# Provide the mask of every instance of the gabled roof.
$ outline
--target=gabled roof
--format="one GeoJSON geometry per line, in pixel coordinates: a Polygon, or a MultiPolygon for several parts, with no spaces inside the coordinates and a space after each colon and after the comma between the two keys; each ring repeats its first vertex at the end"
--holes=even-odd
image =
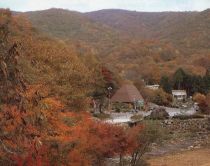
{"type": "Polygon", "coordinates": [[[142,96],[136,87],[132,84],[125,84],[118,90],[117,91],[111,99],[112,102],[129,102],[127,103],[133,102],[139,100],[143,100],[143,97],[142,96]]]}

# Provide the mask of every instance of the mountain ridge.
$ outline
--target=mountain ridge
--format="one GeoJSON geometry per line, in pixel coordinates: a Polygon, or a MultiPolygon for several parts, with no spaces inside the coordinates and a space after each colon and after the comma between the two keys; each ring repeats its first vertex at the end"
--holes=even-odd
{"type": "Polygon", "coordinates": [[[149,77],[155,73],[156,80],[160,79],[161,75],[171,73],[179,67],[182,67],[188,71],[198,74],[203,74],[210,64],[209,60],[210,54],[210,9],[200,12],[141,12],[111,9],[84,13],[54,8],[47,10],[35,12],[29,12],[23,13],[39,31],[63,41],[74,43],[82,54],[89,52],[89,51],[100,59],[102,63],[104,63],[125,78],[133,79],[140,75],[143,77],[149,77]],[[152,63],[153,68],[146,70],[149,64],[150,68],[152,63]]]}

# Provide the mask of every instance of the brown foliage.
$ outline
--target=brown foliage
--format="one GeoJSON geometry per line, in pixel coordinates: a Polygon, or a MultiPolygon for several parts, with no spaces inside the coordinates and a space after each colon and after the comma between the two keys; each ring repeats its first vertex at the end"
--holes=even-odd
{"type": "Polygon", "coordinates": [[[200,93],[196,93],[195,95],[194,93],[193,100],[199,104],[205,103],[206,97],[206,96],[200,93]]]}
{"type": "Polygon", "coordinates": [[[0,10],[1,15],[0,16],[0,97],[1,101],[0,102],[13,104],[17,104],[21,102],[22,98],[21,94],[24,90],[25,88],[25,84],[23,80],[23,78],[20,72],[19,71],[17,63],[18,63],[19,52],[18,49],[18,42],[15,42],[11,37],[11,25],[13,21],[13,19],[9,10],[2,10],[4,9],[0,10]]]}
{"type": "Polygon", "coordinates": [[[201,75],[205,73],[205,69],[209,64],[209,35],[208,20],[210,12],[208,10],[201,12],[186,12],[146,13],[118,10],[105,10],[87,13],[84,14],[60,9],[51,9],[49,10],[25,13],[25,14],[32,22],[35,27],[41,31],[62,40],[67,40],[75,45],[79,45],[78,49],[81,55],[84,55],[87,49],[91,50],[91,54],[95,55],[117,73],[127,79],[135,79],[138,77],[142,77],[146,80],[151,79],[157,82],[162,75],[169,75],[181,67],[190,72],[201,75]]]}
{"type": "Polygon", "coordinates": [[[193,100],[197,102],[200,109],[203,113],[205,113],[209,114],[210,112],[210,103],[209,105],[210,101],[210,96],[208,93],[206,97],[205,95],[198,93],[197,93],[193,96],[193,100]]]}
{"type": "Polygon", "coordinates": [[[145,89],[142,89],[142,94],[145,99],[156,104],[161,105],[165,105],[167,106],[171,104],[172,100],[172,96],[169,94],[165,92],[161,89],[156,90],[152,90],[147,88],[143,88],[145,89]]]}

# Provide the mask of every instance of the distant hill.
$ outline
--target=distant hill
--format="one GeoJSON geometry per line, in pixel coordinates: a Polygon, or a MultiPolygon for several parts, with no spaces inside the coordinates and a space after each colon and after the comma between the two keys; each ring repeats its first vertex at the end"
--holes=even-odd
{"type": "Polygon", "coordinates": [[[102,23],[110,26],[116,29],[133,36],[134,37],[139,37],[144,39],[147,38],[161,38],[167,33],[171,32],[171,29],[175,29],[174,25],[177,29],[178,28],[182,27],[186,20],[190,21],[190,18],[192,18],[199,14],[198,12],[139,12],[123,10],[113,10],[109,9],[111,10],[103,10],[87,13],[86,14],[89,18],[102,23]],[[167,32],[163,30],[168,30],[167,32]],[[182,23],[183,24],[178,24],[178,23],[182,23]]]}
{"type": "Polygon", "coordinates": [[[42,32],[46,33],[51,36],[67,41],[80,42],[88,44],[93,45],[100,48],[105,46],[107,47],[117,40],[119,36],[117,32],[113,29],[108,26],[105,25],[90,19],[83,14],[78,12],[60,9],[51,8],[53,9],[45,10],[41,11],[29,12],[24,13],[29,19],[32,22],[33,26],[42,32]]]}
{"type": "Polygon", "coordinates": [[[210,48],[210,9],[200,12],[162,12],[158,13],[138,12],[122,10],[104,10],[92,12],[86,14],[89,18],[104,24],[109,25],[109,26],[125,33],[135,38],[142,39],[153,39],[164,40],[172,42],[181,46],[184,44],[184,46],[189,47],[206,48],[210,48]]]}
{"type": "Polygon", "coordinates": [[[83,13],[60,9],[50,9],[48,10],[22,13],[32,22],[33,26],[41,32],[54,37],[67,43],[74,44],[81,55],[92,54],[96,56],[112,70],[117,72],[123,77],[128,79],[147,78],[152,78],[158,81],[162,75],[169,74],[173,72],[180,67],[184,68],[186,71],[198,74],[204,74],[207,67],[210,66],[210,9],[200,12],[166,12],[154,13],[140,12],[121,10],[103,10],[87,13],[83,13]]]}
{"type": "Polygon", "coordinates": [[[31,21],[35,27],[41,30],[50,34],[55,37],[67,39],[77,37],[77,39],[84,40],[89,40],[93,41],[98,40],[98,37],[106,37],[106,35],[113,34],[112,29],[109,28],[101,24],[86,18],[86,16],[81,13],[73,11],[71,11],[60,9],[51,9],[43,11],[29,12],[25,13],[27,16],[31,21]],[[106,33],[103,32],[105,31],[106,33]]]}

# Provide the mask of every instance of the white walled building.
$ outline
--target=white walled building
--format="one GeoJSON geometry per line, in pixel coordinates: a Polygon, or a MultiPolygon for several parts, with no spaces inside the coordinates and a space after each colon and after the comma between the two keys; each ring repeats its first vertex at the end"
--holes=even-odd
{"type": "Polygon", "coordinates": [[[181,101],[188,99],[187,98],[187,94],[186,90],[172,90],[172,95],[174,100],[181,101]]]}
{"type": "Polygon", "coordinates": [[[153,90],[158,90],[160,86],[161,85],[155,84],[157,85],[146,85],[146,88],[153,90]]]}

